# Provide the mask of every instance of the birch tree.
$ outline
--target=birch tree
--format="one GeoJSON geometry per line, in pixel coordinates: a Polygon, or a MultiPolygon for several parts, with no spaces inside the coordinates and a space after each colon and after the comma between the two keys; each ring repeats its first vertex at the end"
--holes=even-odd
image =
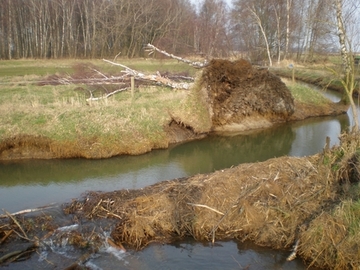
{"type": "Polygon", "coordinates": [[[250,6],[252,7],[248,7],[248,8],[252,15],[255,21],[255,22],[258,26],[264,39],[265,44],[266,48],[267,56],[268,56],[269,66],[272,66],[272,58],[269,43],[267,35],[265,31],[263,23],[261,19],[254,6],[250,6]]]}
{"type": "Polygon", "coordinates": [[[292,5],[292,1],[294,0],[286,0],[286,33],[285,46],[284,59],[286,59],[288,55],[289,50],[290,34],[290,13],[292,5]]]}
{"type": "MultiPolygon", "coordinates": [[[[344,88],[346,96],[346,101],[349,102],[353,113],[354,127],[354,131],[359,131],[359,123],[357,110],[356,105],[354,101],[353,96],[356,85],[354,63],[353,56],[351,47],[351,43],[347,34],[344,22],[343,11],[343,0],[335,0],[334,5],[336,13],[336,19],[337,33],[339,40],[340,50],[344,72],[344,77],[340,80],[344,88]]],[[[355,9],[359,7],[354,6],[355,9]]]]}

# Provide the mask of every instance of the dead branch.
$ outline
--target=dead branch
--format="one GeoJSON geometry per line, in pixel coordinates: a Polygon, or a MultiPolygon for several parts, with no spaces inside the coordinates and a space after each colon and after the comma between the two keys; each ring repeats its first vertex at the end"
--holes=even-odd
{"type": "Polygon", "coordinates": [[[295,259],[297,255],[297,251],[299,246],[299,239],[297,239],[293,248],[293,250],[291,254],[287,257],[287,261],[291,261],[295,259]]]}
{"type": "Polygon", "coordinates": [[[148,54],[150,55],[154,53],[156,51],[169,57],[185,63],[195,68],[201,68],[206,67],[208,63],[207,61],[201,62],[194,62],[187,59],[182,58],[178,56],[176,56],[158,48],[153,45],[149,43],[149,44],[146,45],[145,50],[150,53],[148,54]]]}
{"type": "Polygon", "coordinates": [[[93,101],[97,101],[103,99],[105,99],[119,92],[125,91],[129,89],[129,87],[125,87],[127,88],[122,88],[109,93],[100,97],[95,97],[97,98],[93,97],[93,95],[91,91],[90,92],[90,96],[91,94],[90,98],[87,98],[86,101],[88,102],[93,101]]]}
{"type": "Polygon", "coordinates": [[[0,245],[10,236],[13,231],[14,230],[8,230],[10,231],[5,231],[5,235],[4,236],[0,241],[0,245]]]}
{"type": "Polygon", "coordinates": [[[158,84],[170,87],[176,89],[183,89],[188,90],[193,84],[194,83],[179,82],[175,82],[167,78],[161,76],[159,72],[158,71],[156,75],[146,75],[142,73],[132,69],[122,64],[113,62],[105,59],[102,60],[113,65],[119,66],[125,69],[123,72],[128,76],[132,76],[136,79],[146,80],[150,81],[155,82],[158,84]]]}
{"type": "Polygon", "coordinates": [[[8,217],[12,219],[13,221],[17,226],[23,234],[23,238],[28,240],[31,241],[28,237],[27,235],[17,220],[8,212],[4,210],[4,211],[8,217]]]}
{"type": "MultiPolygon", "coordinates": [[[[56,207],[56,205],[50,205],[46,206],[37,208],[29,209],[22,210],[14,213],[8,213],[6,214],[0,215],[0,219],[1,218],[9,217],[9,214],[12,216],[23,214],[32,213],[32,212],[36,212],[44,210],[49,209],[56,207]]],[[[3,209],[4,213],[5,212],[7,211],[3,209]]]]}
{"type": "Polygon", "coordinates": [[[23,256],[33,252],[35,251],[37,247],[36,245],[32,245],[24,250],[20,250],[11,252],[4,255],[5,256],[0,257],[0,265],[6,262],[9,263],[15,261],[21,257],[23,257],[23,256]]]}

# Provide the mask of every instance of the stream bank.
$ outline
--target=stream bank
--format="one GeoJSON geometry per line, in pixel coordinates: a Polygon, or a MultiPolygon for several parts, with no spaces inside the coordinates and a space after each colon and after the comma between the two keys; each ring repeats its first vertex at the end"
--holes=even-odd
{"type": "MultiPolygon", "coordinates": [[[[225,60],[212,60],[209,65],[202,72],[191,91],[186,95],[192,101],[191,108],[183,108],[179,111],[172,111],[169,107],[165,113],[168,119],[164,125],[156,127],[157,133],[150,133],[151,138],[139,130],[134,130],[124,136],[120,134],[111,134],[112,130],[105,131],[103,126],[93,128],[102,130],[96,135],[81,135],[84,129],[91,129],[93,119],[87,119],[85,123],[78,124],[70,128],[76,131],[72,139],[51,139],[42,133],[28,134],[19,133],[10,137],[6,137],[0,141],[0,161],[6,161],[24,159],[52,159],[75,158],[98,159],[122,155],[140,155],[155,149],[164,149],[175,143],[179,143],[204,138],[212,132],[245,132],[252,130],[268,128],[276,124],[292,121],[298,121],[312,117],[338,115],[347,113],[348,107],[338,103],[329,102],[317,105],[301,102],[293,98],[289,90],[279,77],[274,75],[266,69],[260,69],[253,67],[246,60],[238,60],[233,62],[225,60]]],[[[111,126],[117,126],[120,116],[112,115],[110,119],[105,123],[101,120],[102,125],[111,126]]],[[[59,125],[57,130],[64,130],[63,126],[59,125]]]]}

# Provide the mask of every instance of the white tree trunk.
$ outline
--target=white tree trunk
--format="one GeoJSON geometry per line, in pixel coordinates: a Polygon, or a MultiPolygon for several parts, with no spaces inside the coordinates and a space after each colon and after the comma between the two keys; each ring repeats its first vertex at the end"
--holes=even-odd
{"type": "Polygon", "coordinates": [[[292,4],[292,0],[287,0],[287,4],[286,11],[287,9],[286,20],[286,33],[285,48],[284,59],[286,59],[288,55],[289,46],[290,32],[290,12],[292,4]]]}
{"type": "Polygon", "coordinates": [[[267,53],[269,61],[269,66],[272,66],[272,61],[270,49],[267,37],[264,29],[260,18],[256,12],[254,8],[249,8],[249,9],[253,15],[256,22],[260,29],[265,41],[267,53]]]}
{"type": "Polygon", "coordinates": [[[352,54],[350,46],[347,40],[346,32],[343,20],[343,13],[342,15],[343,7],[343,0],[335,0],[336,17],[338,33],[341,55],[345,73],[345,78],[341,80],[346,92],[353,113],[354,127],[353,131],[358,131],[359,127],[359,123],[357,109],[355,103],[353,99],[353,94],[356,84],[355,80],[354,61],[352,61],[352,54]]]}

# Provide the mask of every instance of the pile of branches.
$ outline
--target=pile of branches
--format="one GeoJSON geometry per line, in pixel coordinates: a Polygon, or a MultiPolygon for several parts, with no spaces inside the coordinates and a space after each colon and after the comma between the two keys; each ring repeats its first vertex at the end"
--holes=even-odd
{"type": "MultiPolygon", "coordinates": [[[[90,95],[87,101],[93,101],[107,98],[117,93],[131,89],[131,78],[134,78],[138,85],[153,84],[160,85],[176,89],[189,90],[192,86],[194,81],[193,77],[188,76],[181,74],[173,74],[156,72],[156,74],[145,74],[120,63],[116,62],[116,56],[113,61],[102,59],[107,63],[122,68],[121,74],[116,76],[110,75],[100,71],[98,68],[90,64],[79,64],[74,67],[75,71],[74,75],[53,75],[49,76],[44,80],[37,83],[41,86],[46,85],[58,85],[81,84],[85,84],[93,87],[88,87],[85,89],[90,95]],[[100,90],[101,94],[99,97],[95,97],[94,93],[100,90]]],[[[172,58],[190,65],[195,68],[201,68],[206,66],[207,62],[195,62],[170,54],[165,51],[159,49],[151,44],[147,44],[145,49],[151,54],[158,52],[172,58]]],[[[77,90],[85,90],[82,88],[77,88],[77,90]]]]}

